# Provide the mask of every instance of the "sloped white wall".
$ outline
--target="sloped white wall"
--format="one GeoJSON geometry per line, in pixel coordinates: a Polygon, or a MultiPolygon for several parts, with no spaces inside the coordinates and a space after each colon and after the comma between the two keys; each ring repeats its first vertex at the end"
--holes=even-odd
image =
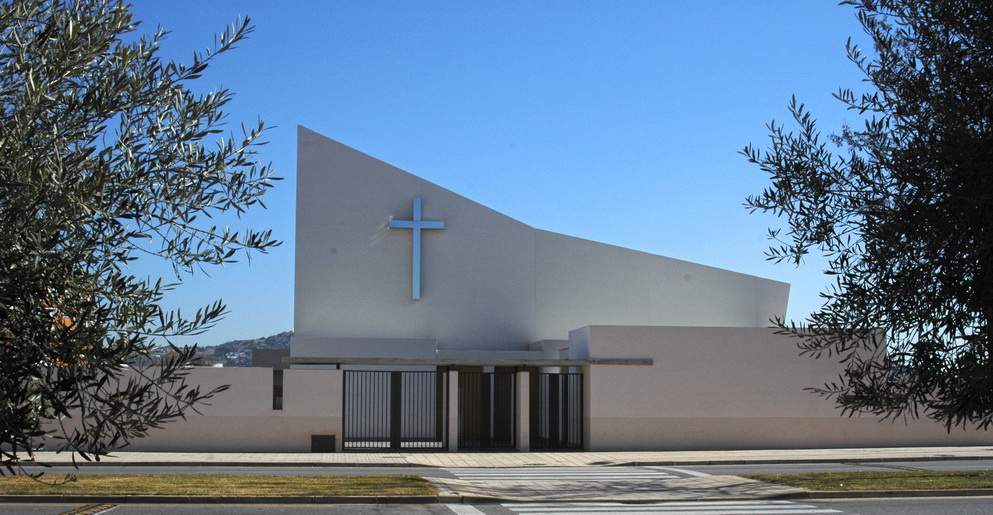
{"type": "Polygon", "coordinates": [[[560,337],[572,330],[587,325],[664,325],[765,327],[774,315],[783,316],[788,296],[787,284],[688,262],[536,229],[536,317],[538,332],[543,338],[560,337]]]}
{"type": "Polygon", "coordinates": [[[295,338],[335,355],[333,338],[401,338],[435,340],[440,348],[489,349],[523,349],[536,340],[564,338],[570,330],[589,324],[764,326],[772,316],[784,314],[789,290],[787,284],[539,230],[302,127],[298,131],[298,169],[295,312],[295,338]],[[410,300],[411,231],[387,229],[388,217],[409,218],[415,196],[423,197],[423,218],[444,220],[447,229],[423,233],[422,300],[410,300]]]}
{"type": "Polygon", "coordinates": [[[529,227],[471,201],[303,128],[299,132],[295,312],[295,331],[298,338],[345,337],[436,339],[442,344],[468,348],[512,348],[530,339],[534,321],[533,232],[529,227]],[[422,196],[425,219],[443,219],[448,227],[441,231],[425,231],[423,241],[422,300],[410,299],[411,231],[387,229],[388,216],[410,218],[413,197],[422,196]]]}

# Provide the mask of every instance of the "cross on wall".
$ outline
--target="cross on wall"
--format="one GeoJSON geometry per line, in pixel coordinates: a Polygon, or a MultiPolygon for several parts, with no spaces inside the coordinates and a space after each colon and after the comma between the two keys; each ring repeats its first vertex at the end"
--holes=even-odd
{"type": "Polygon", "coordinates": [[[419,300],[421,296],[421,248],[422,230],[440,230],[446,228],[443,221],[422,219],[422,197],[415,197],[413,201],[412,220],[398,220],[390,217],[388,226],[392,229],[408,229],[412,231],[412,274],[411,296],[413,300],[419,300]]]}

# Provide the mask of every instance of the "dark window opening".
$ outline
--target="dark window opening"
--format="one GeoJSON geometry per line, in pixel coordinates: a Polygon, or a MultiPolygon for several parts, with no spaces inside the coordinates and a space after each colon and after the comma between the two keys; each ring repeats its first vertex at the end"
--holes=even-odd
{"type": "Polygon", "coordinates": [[[273,410],[283,410],[283,370],[273,370],[273,398],[272,400],[273,410]]]}

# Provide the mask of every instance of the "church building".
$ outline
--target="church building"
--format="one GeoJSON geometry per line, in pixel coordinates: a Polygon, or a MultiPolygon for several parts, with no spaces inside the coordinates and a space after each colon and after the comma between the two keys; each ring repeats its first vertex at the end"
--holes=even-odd
{"type": "Polygon", "coordinates": [[[287,355],[258,354],[255,368],[194,370],[190,378],[204,385],[231,384],[201,415],[170,425],[135,443],[136,449],[277,452],[529,450],[668,450],[988,444],[988,432],[952,431],[928,421],[882,422],[870,417],[842,417],[832,402],[805,391],[837,376],[837,362],[799,357],[795,342],[769,328],[771,319],[785,315],[790,289],[786,283],[555,233],[519,221],[303,127],[298,128],[294,332],[287,355]]]}

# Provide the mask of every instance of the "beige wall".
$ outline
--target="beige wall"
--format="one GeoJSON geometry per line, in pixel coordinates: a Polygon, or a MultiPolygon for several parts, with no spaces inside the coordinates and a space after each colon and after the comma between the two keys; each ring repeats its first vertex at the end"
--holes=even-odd
{"type": "MultiPolygon", "coordinates": [[[[800,358],[792,341],[763,328],[711,328],[616,326],[591,326],[570,332],[571,351],[594,357],[653,358],[652,366],[616,366],[594,365],[585,367],[585,441],[590,450],[663,450],[943,445],[993,445],[993,433],[957,430],[948,436],[941,426],[927,421],[894,424],[869,418],[842,418],[830,402],[802,390],[807,386],[816,386],[836,375],[831,361],[800,358]]],[[[289,369],[284,371],[284,410],[272,410],[272,370],[268,368],[193,369],[188,379],[205,390],[224,383],[232,386],[201,409],[203,415],[190,414],[188,419],[175,421],[135,442],[129,450],[215,452],[309,452],[311,434],[340,434],[342,410],[342,370],[289,369]]],[[[546,342],[549,349],[557,349],[562,342],[546,342]]]]}
{"type": "Polygon", "coordinates": [[[190,413],[186,420],[177,420],[151,432],[146,438],[137,440],[127,450],[210,452],[310,452],[311,434],[335,434],[340,441],[342,391],[341,393],[341,370],[305,370],[289,369],[284,371],[284,391],[283,410],[272,410],[272,368],[206,368],[192,370],[188,378],[188,383],[198,383],[204,391],[226,383],[231,387],[210,401],[211,405],[200,408],[202,415],[190,413]]]}
{"type": "Polygon", "coordinates": [[[993,444],[993,433],[957,430],[949,436],[940,425],[928,421],[900,422],[880,422],[872,418],[841,418],[833,403],[803,389],[817,386],[838,375],[836,362],[799,357],[793,341],[764,328],[593,326],[571,332],[572,344],[585,349],[591,357],[654,358],[653,366],[591,366],[587,368],[586,410],[587,442],[591,450],[666,450],[941,445],[993,444]]]}
{"type": "Polygon", "coordinates": [[[393,342],[433,341],[441,349],[523,349],[537,340],[565,338],[569,330],[590,324],[761,326],[785,311],[788,294],[787,284],[536,229],[411,174],[301,127],[298,132],[295,317],[294,356],[298,342],[310,351],[338,355],[357,350],[347,344],[349,338],[371,338],[361,352],[380,346],[388,356],[394,354],[393,342]],[[423,197],[423,218],[444,220],[447,229],[423,232],[422,300],[411,300],[411,231],[387,229],[389,216],[408,219],[415,196],[423,197]]]}

